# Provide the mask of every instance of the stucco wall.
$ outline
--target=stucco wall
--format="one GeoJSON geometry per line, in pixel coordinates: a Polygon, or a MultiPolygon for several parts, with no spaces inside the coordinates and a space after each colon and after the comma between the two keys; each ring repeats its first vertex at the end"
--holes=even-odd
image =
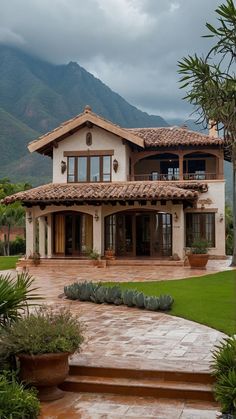
{"type": "Polygon", "coordinates": [[[61,172],[61,161],[67,161],[67,158],[63,156],[64,151],[68,151],[109,150],[114,150],[114,154],[112,157],[112,162],[115,158],[119,164],[117,172],[116,174],[112,167],[112,181],[126,181],[127,179],[129,163],[128,162],[128,153],[129,147],[125,144],[123,144],[122,139],[118,138],[117,136],[97,127],[93,127],[92,129],[84,128],[80,130],[71,136],[58,143],[58,148],[53,148],[53,183],[67,183],[67,170],[63,175],[61,172]],[[86,132],[92,132],[92,145],[88,147],[86,144],[86,132]]]}

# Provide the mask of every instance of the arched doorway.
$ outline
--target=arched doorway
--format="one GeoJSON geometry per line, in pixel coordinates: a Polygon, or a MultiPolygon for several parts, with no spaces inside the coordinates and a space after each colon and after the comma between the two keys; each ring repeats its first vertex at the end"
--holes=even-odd
{"type": "Polygon", "coordinates": [[[129,210],[110,215],[105,218],[105,248],[112,248],[115,252],[117,256],[130,257],[168,257],[172,255],[172,216],[168,213],[153,211],[129,210]]]}
{"type": "Polygon", "coordinates": [[[93,219],[91,215],[79,212],[71,211],[66,212],[53,213],[53,254],[60,256],[82,256],[86,254],[87,250],[93,248],[93,219]]]}

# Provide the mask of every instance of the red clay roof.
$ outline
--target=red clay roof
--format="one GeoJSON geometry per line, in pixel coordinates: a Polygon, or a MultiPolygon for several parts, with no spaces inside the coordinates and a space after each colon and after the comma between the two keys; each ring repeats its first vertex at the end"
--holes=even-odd
{"type": "Polygon", "coordinates": [[[101,183],[94,183],[84,184],[80,183],[70,184],[48,184],[25,191],[14,194],[3,199],[1,203],[9,204],[17,201],[21,201],[25,203],[55,202],[56,203],[68,201],[83,202],[91,201],[128,200],[169,200],[194,200],[198,198],[198,191],[203,192],[207,190],[207,185],[203,183],[199,183],[175,182],[176,183],[151,181],[141,182],[123,182],[101,183]]]}
{"type": "Polygon", "coordinates": [[[129,130],[144,140],[145,148],[158,147],[170,147],[183,145],[186,146],[202,146],[217,145],[215,146],[223,145],[224,141],[220,138],[211,137],[208,135],[190,130],[186,128],[174,126],[174,127],[148,128],[134,128],[129,130]]]}

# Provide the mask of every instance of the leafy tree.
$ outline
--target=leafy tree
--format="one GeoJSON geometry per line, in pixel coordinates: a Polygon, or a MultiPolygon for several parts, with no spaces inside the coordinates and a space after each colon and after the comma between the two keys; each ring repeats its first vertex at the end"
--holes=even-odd
{"type": "MultiPolygon", "coordinates": [[[[4,238],[4,255],[10,255],[10,234],[12,227],[17,226],[23,226],[24,222],[25,212],[22,206],[19,202],[12,203],[14,204],[6,205],[0,204],[0,227],[7,227],[7,232],[4,238]]],[[[9,179],[5,178],[0,180],[0,199],[4,198],[5,196],[10,195],[17,192],[28,189],[31,187],[28,183],[20,183],[14,184],[9,181],[9,179]]]]}
{"type": "Polygon", "coordinates": [[[226,0],[226,3],[219,6],[215,11],[217,15],[219,27],[215,27],[209,23],[205,23],[209,33],[205,37],[213,39],[216,42],[205,57],[200,57],[196,55],[184,57],[178,64],[181,76],[181,88],[187,88],[188,90],[185,97],[195,108],[199,115],[199,122],[205,122],[205,124],[211,121],[215,125],[222,130],[225,141],[225,152],[231,155],[233,171],[233,199],[234,249],[232,262],[232,266],[236,266],[236,81],[235,77],[236,59],[236,9],[233,0],[226,0]]]}

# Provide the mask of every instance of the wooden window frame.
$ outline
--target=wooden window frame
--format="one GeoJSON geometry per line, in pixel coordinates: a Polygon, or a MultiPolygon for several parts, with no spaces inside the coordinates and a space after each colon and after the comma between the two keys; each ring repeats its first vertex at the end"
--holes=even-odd
{"type": "MultiPolygon", "coordinates": [[[[206,220],[207,222],[206,216],[210,214],[212,219],[211,224],[211,233],[212,239],[211,248],[215,248],[216,244],[216,240],[215,217],[215,212],[210,212],[205,211],[207,212],[187,212],[185,216],[185,239],[186,247],[191,247],[192,245],[188,236],[190,236],[190,235],[187,231],[187,217],[191,217],[191,227],[192,225],[191,235],[193,236],[194,232],[193,228],[194,222],[194,216],[198,215],[200,217],[199,224],[199,231],[200,235],[199,239],[203,238],[207,240],[206,233],[206,220]]],[[[193,241],[198,239],[197,237],[193,237],[193,241]]]]}
{"type": "MultiPolygon", "coordinates": [[[[86,154],[79,152],[79,155],[67,155],[67,183],[104,183],[102,182],[108,183],[112,181],[112,155],[110,154],[105,154],[105,152],[103,152],[99,154],[86,154]],[[81,182],[78,178],[78,158],[80,157],[86,157],[87,159],[87,167],[86,180],[81,182]],[[91,161],[91,157],[99,157],[99,181],[91,181],[90,177],[91,161]],[[103,170],[103,158],[105,157],[110,157],[110,173],[104,173],[103,170]],[[73,176],[69,174],[69,160],[70,158],[74,158],[74,171],[73,178],[74,176],[74,181],[69,181],[69,176],[73,176]],[[111,179],[107,180],[104,180],[104,175],[109,175],[111,179]]],[[[64,157],[66,153],[68,152],[64,152],[64,157]]],[[[71,154],[70,152],[67,153],[71,154]]]]}

